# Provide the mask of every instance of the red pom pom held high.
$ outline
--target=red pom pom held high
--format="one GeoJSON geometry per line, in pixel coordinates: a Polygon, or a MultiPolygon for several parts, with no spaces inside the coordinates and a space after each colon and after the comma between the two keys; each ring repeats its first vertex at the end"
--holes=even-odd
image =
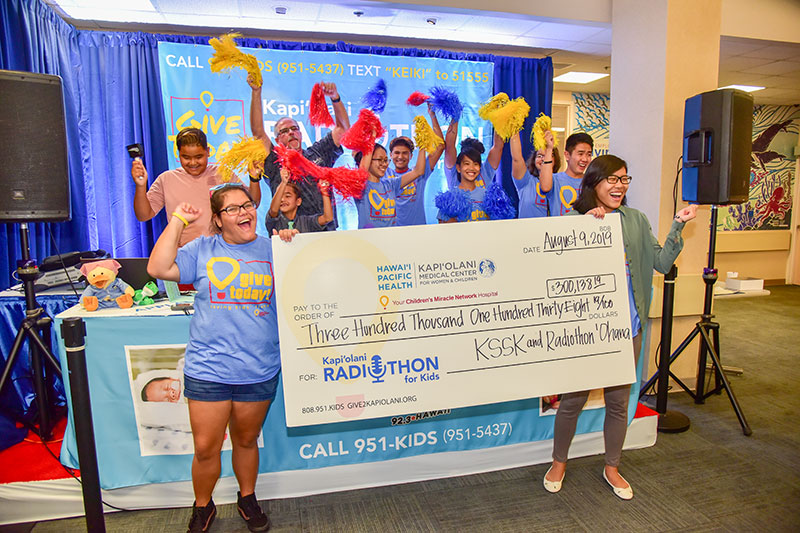
{"type": "Polygon", "coordinates": [[[333,127],[335,123],[328,109],[321,83],[317,83],[313,87],[309,103],[309,121],[314,126],[333,127]]]}

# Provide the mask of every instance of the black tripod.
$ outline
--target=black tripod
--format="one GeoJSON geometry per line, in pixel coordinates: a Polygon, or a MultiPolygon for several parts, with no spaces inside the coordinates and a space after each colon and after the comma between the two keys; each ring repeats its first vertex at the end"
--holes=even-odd
{"type": "Polygon", "coordinates": [[[53,425],[52,414],[54,406],[49,396],[49,392],[52,388],[54,375],[61,377],[60,364],[51,351],[51,328],[52,320],[36,302],[34,286],[34,282],[39,276],[38,266],[30,257],[28,228],[26,223],[21,223],[19,230],[22,258],[18,263],[17,273],[23,284],[26,303],[26,316],[22,321],[0,377],[0,393],[3,389],[10,377],[25,340],[30,341],[28,345],[31,362],[33,384],[37,411],[38,427],[18,416],[13,417],[19,422],[38,434],[43,441],[51,439],[53,425]],[[45,373],[45,363],[49,363],[50,369],[45,373]]]}
{"type": "MultiPolygon", "coordinates": [[[[669,357],[667,361],[642,389],[647,390],[659,378],[659,405],[666,411],[666,383],[670,376],[693,398],[696,404],[703,404],[707,398],[713,394],[720,394],[724,388],[728,396],[745,435],[751,435],[752,431],[748,424],[725,375],[720,360],[719,335],[720,324],[712,320],[713,287],[718,277],[718,271],[714,266],[717,225],[717,206],[712,204],[708,260],[708,265],[703,271],[703,278],[705,285],[705,292],[703,312],[700,320],[689,334],[669,357]],[[669,370],[669,366],[688,346],[700,334],[696,392],[692,391],[669,370]],[[708,355],[712,359],[715,381],[715,387],[705,393],[705,378],[708,355]],[[667,374],[662,381],[658,375],[664,373],[664,366],[667,374]]],[[[665,340],[662,334],[662,354],[669,353],[669,339],[665,340]]],[[[671,303],[669,321],[671,334],[671,303]]],[[[661,321],[667,320],[665,315],[661,321]]]]}

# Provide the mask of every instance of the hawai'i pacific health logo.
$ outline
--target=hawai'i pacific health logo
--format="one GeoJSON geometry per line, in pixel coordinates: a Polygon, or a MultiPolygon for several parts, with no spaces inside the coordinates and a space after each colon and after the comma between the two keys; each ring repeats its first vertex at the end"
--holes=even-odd
{"type": "Polygon", "coordinates": [[[496,267],[494,263],[491,259],[482,259],[479,264],[479,271],[482,276],[486,278],[493,276],[496,270],[496,267]]]}
{"type": "Polygon", "coordinates": [[[258,260],[248,261],[237,260],[229,257],[211,257],[206,264],[206,271],[209,281],[210,304],[244,305],[269,303],[273,292],[273,274],[271,262],[258,260]]]}

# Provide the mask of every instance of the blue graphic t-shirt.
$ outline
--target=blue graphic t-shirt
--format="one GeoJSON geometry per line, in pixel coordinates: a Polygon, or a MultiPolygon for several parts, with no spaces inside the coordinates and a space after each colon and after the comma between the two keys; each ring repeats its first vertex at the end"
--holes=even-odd
{"type": "MultiPolygon", "coordinates": [[[[492,183],[493,180],[496,174],[497,169],[493,168],[489,163],[482,162],[480,174],[478,178],[475,182],[476,187],[485,188],[487,183],[492,183]]],[[[444,168],[444,173],[449,190],[459,186],[458,173],[455,165],[452,167],[447,167],[445,163],[444,168]]]]}
{"type": "Polygon", "coordinates": [[[581,179],[571,177],[565,172],[560,172],[553,175],[553,186],[551,190],[546,193],[550,216],[560,216],[565,214],[572,210],[572,206],[577,198],[580,191],[581,179]]]}
{"type": "Polygon", "coordinates": [[[401,178],[397,177],[392,178],[384,177],[378,182],[367,181],[361,198],[355,200],[358,213],[358,228],[388,227],[397,225],[396,208],[396,200],[401,191],[401,178]]]}
{"type": "MultiPolygon", "coordinates": [[[[428,158],[426,156],[424,174],[402,189],[396,200],[396,209],[397,225],[401,226],[418,225],[427,224],[424,206],[425,188],[432,171],[431,171],[428,158]]],[[[412,171],[411,167],[402,173],[397,172],[392,165],[387,172],[386,177],[391,178],[400,178],[406,173],[412,171]]]]}
{"type": "Polygon", "coordinates": [[[533,176],[527,169],[524,175],[520,180],[512,179],[517,190],[519,199],[519,213],[518,218],[530,218],[543,217],[547,216],[547,197],[541,193],[539,179],[533,176]]]}
{"type": "MultiPolygon", "coordinates": [[[[488,220],[489,218],[483,208],[483,203],[486,193],[486,189],[483,187],[476,187],[473,191],[468,191],[472,202],[472,210],[469,219],[463,220],[458,220],[458,222],[471,221],[488,220]]],[[[437,215],[437,219],[443,221],[449,220],[449,218],[445,215],[440,210],[437,215]]]]}
{"type": "Polygon", "coordinates": [[[193,284],[198,291],[194,303],[195,311],[190,323],[190,339],[186,349],[184,373],[191,378],[233,385],[258,383],[271,379],[280,371],[280,362],[271,247],[270,240],[260,236],[250,243],[235,245],[226,243],[220,235],[199,237],[178,250],[176,261],[180,271],[180,283],[193,284]]]}

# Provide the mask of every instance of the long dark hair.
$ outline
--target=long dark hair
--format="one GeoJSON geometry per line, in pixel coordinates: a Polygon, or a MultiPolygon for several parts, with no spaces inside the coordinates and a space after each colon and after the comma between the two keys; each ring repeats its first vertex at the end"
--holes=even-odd
{"type": "MultiPolygon", "coordinates": [[[[529,171],[531,175],[538,178],[539,176],[539,169],[537,169],[535,165],[536,157],[538,151],[534,150],[530,155],[526,163],[529,171]]],[[[558,172],[561,166],[561,157],[557,148],[553,148],[552,153],[553,166],[552,171],[554,174],[558,172]]]]}
{"type": "MultiPolygon", "coordinates": [[[[619,157],[610,154],[595,157],[587,167],[582,180],[579,196],[573,205],[573,209],[583,214],[598,206],[597,196],[595,190],[596,186],[606,177],[611,175],[622,168],[627,168],[627,163],[619,157]]],[[[622,205],[626,205],[626,196],[622,200],[622,205]]]]}

